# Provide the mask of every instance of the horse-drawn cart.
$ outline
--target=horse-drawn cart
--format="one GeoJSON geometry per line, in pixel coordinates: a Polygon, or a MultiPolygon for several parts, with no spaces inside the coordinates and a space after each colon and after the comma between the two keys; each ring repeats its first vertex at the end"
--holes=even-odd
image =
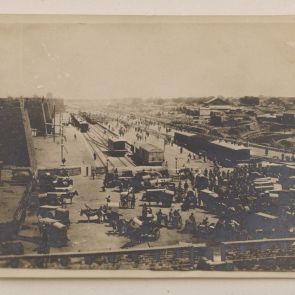
{"type": "Polygon", "coordinates": [[[170,208],[174,198],[174,192],[166,189],[149,189],[143,194],[142,199],[142,201],[145,201],[149,203],[150,205],[153,201],[154,202],[158,205],[160,202],[162,206],[162,207],[170,208]]]}
{"type": "Polygon", "coordinates": [[[155,241],[159,239],[160,235],[160,229],[157,223],[153,221],[149,222],[144,222],[139,219],[135,216],[128,224],[126,233],[129,238],[134,242],[140,242],[146,240],[153,240],[155,241]]]}
{"type": "Polygon", "coordinates": [[[58,206],[42,205],[44,206],[40,206],[37,213],[40,218],[47,218],[54,219],[62,223],[68,227],[70,224],[69,210],[58,206]]]}
{"type": "Polygon", "coordinates": [[[40,232],[43,242],[45,242],[46,240],[47,245],[53,247],[61,247],[66,246],[68,241],[67,232],[67,228],[65,225],[58,221],[54,219],[50,218],[40,218],[39,221],[39,228],[40,232]]]}

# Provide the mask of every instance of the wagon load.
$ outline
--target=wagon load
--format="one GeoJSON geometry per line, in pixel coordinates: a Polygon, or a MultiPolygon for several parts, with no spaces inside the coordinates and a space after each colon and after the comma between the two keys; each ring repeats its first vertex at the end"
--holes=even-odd
{"type": "Polygon", "coordinates": [[[40,218],[39,221],[39,227],[41,236],[43,240],[47,240],[48,245],[52,247],[61,247],[66,246],[68,241],[67,232],[67,227],[63,224],[55,219],[49,218],[40,218]]]}
{"type": "Polygon", "coordinates": [[[204,208],[209,211],[213,211],[214,212],[219,210],[219,205],[221,201],[219,195],[207,189],[203,189],[205,190],[201,190],[199,198],[204,208]]]}
{"type": "Polygon", "coordinates": [[[142,201],[145,201],[149,203],[155,202],[158,206],[161,202],[162,207],[171,207],[174,197],[175,194],[174,191],[169,190],[165,189],[149,189],[143,194],[142,199],[142,201]]]}
{"type": "Polygon", "coordinates": [[[275,189],[274,188],[274,183],[273,179],[269,178],[258,178],[254,179],[254,186],[256,191],[260,193],[263,193],[267,191],[275,189]]]}
{"type": "Polygon", "coordinates": [[[76,191],[69,191],[67,192],[52,192],[42,193],[38,195],[39,202],[40,206],[45,205],[59,206],[63,204],[68,203],[64,200],[70,200],[71,205],[72,203],[72,199],[79,193],[76,191]]]}
{"type": "Polygon", "coordinates": [[[73,179],[69,177],[59,176],[51,174],[53,173],[48,172],[39,176],[39,183],[41,190],[46,191],[50,190],[54,190],[57,188],[62,188],[67,189],[67,188],[71,189],[73,184],[73,179]]]}
{"type": "Polygon", "coordinates": [[[71,225],[70,224],[69,210],[68,209],[57,206],[44,205],[39,207],[37,214],[40,218],[50,218],[60,222],[67,226],[71,225]]]}
{"type": "Polygon", "coordinates": [[[136,217],[135,217],[130,220],[130,221],[127,226],[127,232],[126,230],[127,235],[132,241],[136,242],[140,242],[144,240],[158,240],[160,236],[160,229],[158,225],[155,221],[152,220],[148,222],[142,221],[136,217]]]}

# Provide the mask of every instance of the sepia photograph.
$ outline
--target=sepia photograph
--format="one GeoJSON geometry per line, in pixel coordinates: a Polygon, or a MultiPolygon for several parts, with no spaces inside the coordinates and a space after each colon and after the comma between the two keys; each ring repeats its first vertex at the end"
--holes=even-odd
{"type": "Polygon", "coordinates": [[[55,271],[63,271],[65,276],[126,277],[173,277],[260,276],[267,275],[291,277],[295,268],[295,16],[5,16],[1,15],[0,20],[0,266],[2,277],[13,271],[15,277],[56,276],[55,271]]]}

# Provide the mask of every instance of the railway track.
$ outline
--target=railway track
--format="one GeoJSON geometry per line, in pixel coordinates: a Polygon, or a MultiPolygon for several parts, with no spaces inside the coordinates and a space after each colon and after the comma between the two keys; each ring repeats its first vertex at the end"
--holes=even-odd
{"type": "Polygon", "coordinates": [[[107,138],[106,140],[105,135],[102,131],[101,131],[99,127],[93,126],[91,126],[90,130],[85,137],[89,144],[91,148],[97,155],[100,161],[103,163],[104,167],[107,167],[108,163],[114,168],[125,167],[136,166],[129,158],[125,157],[118,157],[106,156],[105,154],[108,150],[107,138]],[[99,154],[101,154],[104,156],[99,156],[99,154]]]}
{"type": "Polygon", "coordinates": [[[98,150],[98,148],[100,152],[102,152],[98,145],[96,144],[95,143],[93,139],[88,135],[90,134],[84,133],[83,135],[85,139],[88,143],[91,149],[97,156],[100,162],[102,163],[103,167],[107,167],[107,163],[106,159],[104,159],[99,155],[98,150]]]}
{"type": "Polygon", "coordinates": [[[100,130],[98,129],[100,128],[95,128],[95,126],[91,126],[90,131],[94,133],[96,137],[97,136],[101,142],[106,148],[108,147],[108,143],[106,138],[105,137],[104,133],[100,130]]]}

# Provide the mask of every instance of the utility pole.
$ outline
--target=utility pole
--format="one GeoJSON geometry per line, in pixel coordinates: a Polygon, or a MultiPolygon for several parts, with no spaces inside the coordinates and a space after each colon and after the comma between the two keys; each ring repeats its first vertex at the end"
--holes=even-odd
{"type": "Polygon", "coordinates": [[[65,161],[63,153],[64,147],[63,129],[62,118],[62,113],[60,113],[60,128],[61,144],[61,162],[63,167],[65,162],[65,161]]]}
{"type": "Polygon", "coordinates": [[[55,142],[55,118],[56,114],[55,109],[55,105],[54,103],[53,112],[53,142],[55,142]]]}

